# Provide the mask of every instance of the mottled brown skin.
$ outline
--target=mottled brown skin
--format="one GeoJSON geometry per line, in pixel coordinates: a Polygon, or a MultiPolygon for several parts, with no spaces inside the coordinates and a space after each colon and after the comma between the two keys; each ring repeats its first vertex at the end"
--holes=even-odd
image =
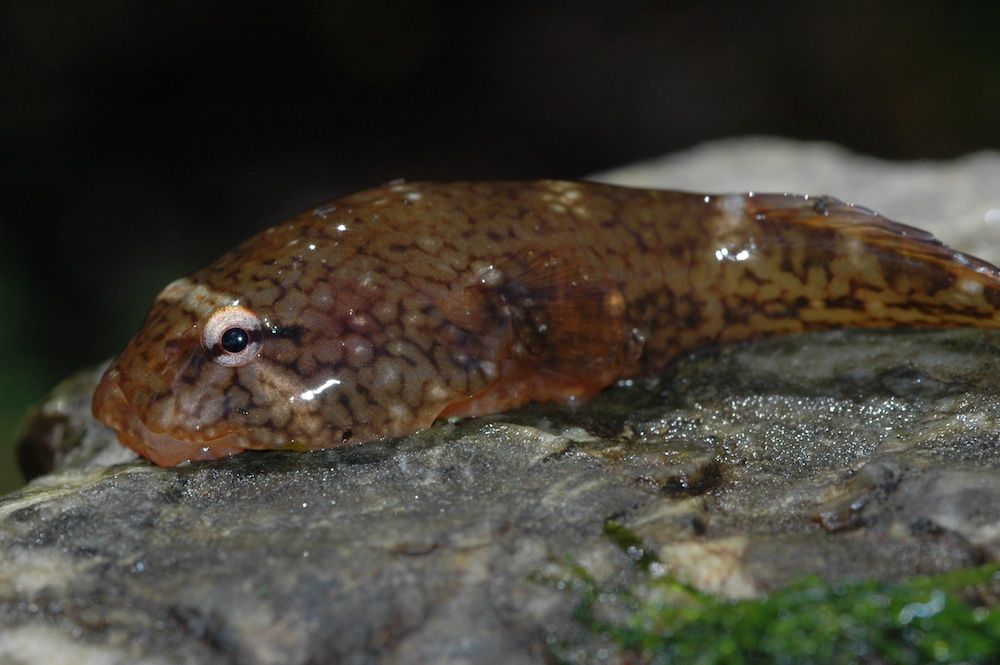
{"type": "Polygon", "coordinates": [[[991,265],[944,247],[927,234],[833,199],[783,195],[707,195],[634,189],[579,182],[541,182],[395,183],[312,209],[243,243],[208,267],[168,286],[155,302],[144,326],[110,367],[94,397],[94,415],[118,431],[121,442],[160,465],[221,457],[249,449],[315,449],[405,434],[429,426],[437,417],[475,415],[505,410],[532,400],[572,403],[590,398],[616,380],[656,373],[680,353],[710,344],[833,327],[1000,327],[1000,272],[991,265]],[[250,348],[232,357],[218,342],[219,330],[246,319],[259,322],[250,348]]]}

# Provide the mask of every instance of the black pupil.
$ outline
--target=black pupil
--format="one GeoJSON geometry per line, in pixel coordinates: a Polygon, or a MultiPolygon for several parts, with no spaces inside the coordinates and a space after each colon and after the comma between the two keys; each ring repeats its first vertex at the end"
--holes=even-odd
{"type": "Polygon", "coordinates": [[[224,350],[231,353],[238,353],[244,350],[249,344],[249,335],[246,330],[239,328],[230,328],[223,333],[221,340],[221,345],[224,350]]]}

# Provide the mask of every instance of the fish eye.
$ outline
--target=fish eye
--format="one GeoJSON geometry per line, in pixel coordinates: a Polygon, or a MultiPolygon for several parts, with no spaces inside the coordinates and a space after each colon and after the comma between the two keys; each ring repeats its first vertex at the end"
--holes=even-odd
{"type": "Polygon", "coordinates": [[[224,332],[221,338],[221,345],[224,350],[230,353],[238,353],[244,350],[249,344],[249,333],[245,330],[241,328],[230,328],[224,332]]]}
{"type": "Polygon", "coordinates": [[[235,306],[219,308],[210,315],[203,328],[202,345],[206,353],[216,362],[225,366],[242,366],[253,360],[261,349],[263,325],[258,316],[247,308],[235,306]]]}

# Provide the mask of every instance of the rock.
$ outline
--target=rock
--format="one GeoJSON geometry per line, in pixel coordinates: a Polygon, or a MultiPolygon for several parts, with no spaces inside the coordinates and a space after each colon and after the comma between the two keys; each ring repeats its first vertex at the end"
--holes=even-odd
{"type": "MultiPolygon", "coordinates": [[[[603,533],[609,518],[630,528],[673,573],[703,589],[734,597],[754,597],[810,573],[832,580],[867,578],[892,579],[1000,559],[1000,333],[962,331],[825,332],[712,350],[686,358],[657,380],[618,386],[578,410],[536,405],[510,414],[447,423],[399,440],[307,454],[249,453],[219,462],[160,469],[137,460],[89,417],[87,406],[97,372],[85,372],[63,384],[25,422],[21,444],[22,465],[41,475],[25,488],[0,499],[0,662],[257,663],[544,663],[550,636],[591,639],[573,628],[574,596],[545,581],[566,576],[569,556],[605,585],[632,584],[638,574],[632,558],[603,533]]],[[[982,155],[943,165],[893,165],[855,156],[830,146],[756,139],[714,144],[620,176],[659,185],[730,191],[759,186],[836,194],[920,224],[955,213],[969,223],[946,240],[974,251],[988,209],[1000,207],[986,186],[1000,175],[1000,155],[982,155]],[[910,216],[885,207],[914,205],[910,216]]]]}
{"type": "Polygon", "coordinates": [[[17,436],[17,460],[22,473],[28,480],[56,469],[103,467],[138,459],[136,454],[114,442],[108,435],[108,429],[94,419],[89,411],[93,392],[108,363],[104,363],[97,367],[77,373],[58,385],[44,401],[33,408],[24,419],[17,436]]]}

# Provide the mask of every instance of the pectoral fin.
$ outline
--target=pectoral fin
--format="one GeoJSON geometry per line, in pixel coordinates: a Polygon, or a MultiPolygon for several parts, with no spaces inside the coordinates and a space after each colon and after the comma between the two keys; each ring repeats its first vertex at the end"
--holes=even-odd
{"type": "Polygon", "coordinates": [[[622,370],[627,344],[624,297],[619,286],[602,266],[588,259],[582,250],[571,247],[533,248],[513,258],[497,262],[494,276],[466,287],[469,297],[451,298],[442,311],[457,325],[466,325],[468,330],[483,331],[487,319],[504,330],[504,338],[498,353],[499,378],[494,384],[467,399],[449,406],[442,415],[475,415],[509,408],[530,401],[557,401],[573,403],[591,398],[618,378],[622,370]]]}

